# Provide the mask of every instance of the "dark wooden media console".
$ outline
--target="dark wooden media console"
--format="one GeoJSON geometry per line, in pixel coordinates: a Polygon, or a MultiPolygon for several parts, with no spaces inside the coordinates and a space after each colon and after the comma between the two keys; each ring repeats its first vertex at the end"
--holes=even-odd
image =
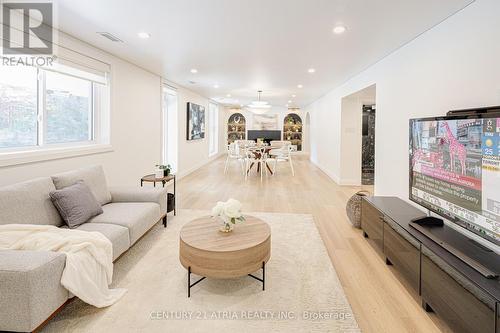
{"type": "Polygon", "coordinates": [[[454,332],[483,332],[500,333],[500,279],[488,278],[447,250],[448,247],[469,258],[491,272],[500,273],[500,256],[447,225],[430,227],[424,226],[422,232],[410,225],[411,221],[423,215],[421,211],[410,204],[396,197],[365,197],[362,201],[361,225],[364,236],[368,238],[386,263],[392,265],[420,297],[423,308],[427,311],[433,311],[448,324],[454,332]]]}

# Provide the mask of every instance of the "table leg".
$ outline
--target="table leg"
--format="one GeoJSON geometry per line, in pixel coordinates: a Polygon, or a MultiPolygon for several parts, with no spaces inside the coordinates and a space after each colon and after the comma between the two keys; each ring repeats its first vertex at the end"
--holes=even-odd
{"type": "Polygon", "coordinates": [[[141,178],[141,184],[140,182],[141,185],[139,186],[143,187],[143,180],[141,178]]]}
{"type": "Polygon", "coordinates": [[[262,290],[265,291],[265,262],[263,262],[262,267],[263,273],[262,286],[262,290]]]}
{"type": "Polygon", "coordinates": [[[174,216],[176,216],[176,177],[174,174],[174,216]]]}
{"type": "Polygon", "coordinates": [[[162,180],[162,186],[164,189],[166,181],[162,180]]]}
{"type": "Polygon", "coordinates": [[[267,162],[265,162],[267,168],[271,174],[272,175],[273,175],[273,171],[272,170],[267,162]]]}
{"type": "Polygon", "coordinates": [[[206,278],[207,277],[203,277],[199,279],[199,280],[192,284],[191,283],[191,268],[189,265],[188,270],[188,299],[190,296],[190,289],[200,282],[206,278]]]}
{"type": "Polygon", "coordinates": [[[168,224],[167,218],[167,214],[165,214],[165,216],[163,218],[163,224],[166,229],[167,226],[167,222],[168,224]]]}
{"type": "Polygon", "coordinates": [[[250,164],[248,171],[247,169],[247,174],[250,172],[253,167],[255,163],[256,162],[252,162],[251,165],[250,164]]]}
{"type": "Polygon", "coordinates": [[[247,274],[251,277],[261,282],[262,282],[262,289],[264,292],[265,288],[265,262],[262,262],[262,278],[259,278],[255,276],[252,274],[247,274]]]}

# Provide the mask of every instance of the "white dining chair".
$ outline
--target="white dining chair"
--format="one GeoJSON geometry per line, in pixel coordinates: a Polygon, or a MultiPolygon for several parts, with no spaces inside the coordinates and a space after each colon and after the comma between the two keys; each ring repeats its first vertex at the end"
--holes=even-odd
{"type": "Polygon", "coordinates": [[[283,146],[284,147],[271,149],[269,153],[270,159],[272,159],[274,162],[273,174],[276,174],[277,168],[277,163],[280,162],[288,162],[290,166],[292,172],[292,176],[295,176],[293,164],[292,160],[292,156],[293,146],[290,144],[286,144],[283,146]]]}
{"type": "Polygon", "coordinates": [[[240,147],[252,147],[256,145],[256,142],[252,140],[238,140],[234,142],[237,142],[240,147]]]}
{"type": "Polygon", "coordinates": [[[267,161],[266,147],[247,147],[245,151],[245,159],[246,163],[245,170],[245,182],[248,178],[249,170],[252,165],[256,165],[260,173],[261,181],[263,181],[263,177],[264,171],[267,175],[266,161],[267,161]]]}
{"type": "Polygon", "coordinates": [[[232,143],[228,145],[227,156],[224,169],[224,174],[226,174],[229,164],[232,161],[237,161],[240,163],[242,171],[245,172],[245,157],[242,153],[242,151],[239,145],[235,142],[232,143]]]}
{"type": "Polygon", "coordinates": [[[274,140],[270,142],[271,149],[272,148],[281,148],[288,145],[291,145],[291,143],[290,141],[286,141],[274,140]]]}

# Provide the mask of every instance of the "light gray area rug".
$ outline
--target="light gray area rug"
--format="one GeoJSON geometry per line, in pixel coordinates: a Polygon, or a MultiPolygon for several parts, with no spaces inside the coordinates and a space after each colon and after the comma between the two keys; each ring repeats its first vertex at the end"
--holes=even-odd
{"type": "MultiPolygon", "coordinates": [[[[208,215],[208,211],[179,210],[177,217],[170,217],[167,230],[159,223],[115,263],[113,287],[128,288],[127,293],[119,302],[108,308],[98,309],[88,305],[77,299],[69,304],[43,328],[44,332],[240,332],[360,332],[359,328],[311,215],[258,213],[251,213],[270,224],[272,232],[272,256],[266,267],[266,290],[262,291],[261,283],[249,277],[230,280],[206,279],[191,289],[191,298],[187,298],[187,273],[178,260],[179,234],[182,225],[195,218],[208,215]]],[[[261,276],[261,271],[254,274],[261,276]]]]}

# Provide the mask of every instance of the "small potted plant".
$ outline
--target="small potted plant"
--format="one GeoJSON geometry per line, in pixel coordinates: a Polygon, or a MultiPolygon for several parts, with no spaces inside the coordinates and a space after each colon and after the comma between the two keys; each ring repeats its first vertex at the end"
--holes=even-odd
{"type": "Polygon", "coordinates": [[[169,164],[165,165],[156,165],[157,168],[161,170],[163,170],[163,176],[165,177],[169,175],[171,171],[171,165],[169,164]]]}

